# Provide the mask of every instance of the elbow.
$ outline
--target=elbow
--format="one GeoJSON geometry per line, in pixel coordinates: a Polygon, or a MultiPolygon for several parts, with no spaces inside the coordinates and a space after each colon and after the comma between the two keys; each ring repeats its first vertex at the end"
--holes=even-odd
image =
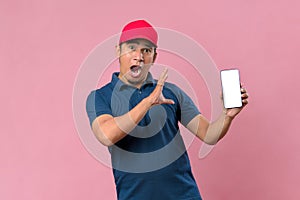
{"type": "Polygon", "coordinates": [[[107,147],[110,147],[114,145],[115,144],[109,141],[100,141],[101,144],[107,147]]]}
{"type": "Polygon", "coordinates": [[[210,140],[203,140],[204,143],[208,145],[216,145],[218,142],[218,140],[212,140],[214,141],[210,140]]]}
{"type": "Polygon", "coordinates": [[[114,143],[113,141],[108,138],[107,137],[104,133],[100,132],[102,133],[94,133],[98,141],[103,145],[107,147],[109,147],[115,144],[114,143]]]}
{"type": "Polygon", "coordinates": [[[208,145],[216,145],[220,139],[221,138],[212,137],[209,133],[208,135],[206,130],[206,134],[201,134],[197,135],[198,137],[198,139],[199,137],[201,141],[208,145]]]}
{"type": "Polygon", "coordinates": [[[101,144],[107,147],[110,147],[114,144],[112,143],[111,143],[100,141],[101,144]]]}
{"type": "Polygon", "coordinates": [[[218,134],[219,135],[207,134],[202,141],[207,144],[210,145],[215,145],[224,137],[222,136],[221,136],[218,134]]]}
{"type": "Polygon", "coordinates": [[[108,137],[108,134],[104,133],[108,131],[109,130],[104,131],[103,128],[104,127],[101,127],[99,122],[96,120],[95,120],[92,125],[92,130],[97,140],[103,145],[109,147],[113,145],[114,143],[113,139],[108,137]]]}

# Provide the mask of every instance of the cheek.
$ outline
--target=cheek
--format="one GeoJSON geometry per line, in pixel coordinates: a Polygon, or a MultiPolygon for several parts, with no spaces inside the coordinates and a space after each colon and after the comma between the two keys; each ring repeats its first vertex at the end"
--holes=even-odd
{"type": "Polygon", "coordinates": [[[152,63],[153,61],[153,57],[149,57],[144,59],[146,64],[152,63]]]}
{"type": "Polygon", "coordinates": [[[130,64],[131,59],[130,55],[126,54],[124,55],[122,55],[119,59],[121,65],[123,65],[127,66],[128,64],[129,62],[130,64]]]}
{"type": "Polygon", "coordinates": [[[128,55],[122,55],[119,59],[120,67],[120,71],[122,74],[126,74],[130,69],[131,64],[130,63],[130,59],[128,55]]]}

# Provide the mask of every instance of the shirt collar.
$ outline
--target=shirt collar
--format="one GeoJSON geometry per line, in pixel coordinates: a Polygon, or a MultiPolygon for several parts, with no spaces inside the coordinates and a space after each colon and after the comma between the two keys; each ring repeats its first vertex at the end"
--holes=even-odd
{"type": "MultiPolygon", "coordinates": [[[[113,87],[117,87],[116,89],[120,90],[125,88],[128,87],[133,87],[125,83],[118,78],[119,74],[119,72],[115,72],[112,74],[112,78],[111,83],[113,87]]],[[[149,71],[146,79],[142,85],[141,88],[145,85],[150,84],[154,85],[155,84],[155,80],[153,78],[151,73],[149,71]]]]}

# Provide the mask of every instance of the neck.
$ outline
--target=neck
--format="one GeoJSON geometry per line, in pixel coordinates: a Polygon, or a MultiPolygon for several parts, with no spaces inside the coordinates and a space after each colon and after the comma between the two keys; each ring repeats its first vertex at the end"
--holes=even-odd
{"type": "Polygon", "coordinates": [[[131,83],[127,80],[120,74],[119,74],[118,78],[125,84],[136,88],[139,89],[140,89],[142,85],[146,79],[148,77],[144,77],[146,78],[139,83],[131,83]]]}

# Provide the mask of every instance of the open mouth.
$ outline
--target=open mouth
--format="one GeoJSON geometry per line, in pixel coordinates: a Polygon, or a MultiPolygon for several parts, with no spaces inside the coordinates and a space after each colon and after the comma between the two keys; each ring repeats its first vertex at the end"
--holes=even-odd
{"type": "Polygon", "coordinates": [[[130,68],[131,76],[135,78],[139,77],[141,73],[142,69],[142,67],[138,65],[132,65],[130,68]]]}

